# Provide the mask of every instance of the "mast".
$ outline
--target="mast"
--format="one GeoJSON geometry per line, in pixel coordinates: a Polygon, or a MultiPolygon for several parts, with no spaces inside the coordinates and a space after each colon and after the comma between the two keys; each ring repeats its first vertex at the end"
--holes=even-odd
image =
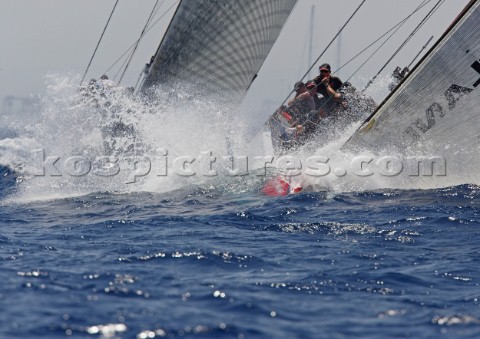
{"type": "Polygon", "coordinates": [[[308,43],[309,48],[308,55],[308,65],[310,65],[312,64],[313,56],[313,43],[314,25],[315,7],[314,3],[311,7],[310,18],[309,40],[309,45],[308,43]]]}
{"type": "MultiPolygon", "coordinates": [[[[342,65],[341,59],[342,45],[342,33],[340,33],[338,37],[337,44],[337,67],[339,67],[339,65],[342,65]]],[[[337,74],[337,76],[340,76],[340,74],[337,74]]]]}

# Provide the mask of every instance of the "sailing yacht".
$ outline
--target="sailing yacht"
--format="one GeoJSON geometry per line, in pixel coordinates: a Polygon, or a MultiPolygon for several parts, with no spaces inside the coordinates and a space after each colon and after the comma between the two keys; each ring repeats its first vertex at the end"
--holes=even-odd
{"type": "MultiPolygon", "coordinates": [[[[427,176],[447,176],[447,166],[452,179],[444,180],[444,185],[468,183],[469,175],[477,171],[476,162],[469,159],[477,159],[480,148],[480,97],[479,93],[480,81],[480,31],[477,26],[480,21],[480,0],[471,0],[442,36],[400,83],[344,144],[340,149],[356,154],[366,151],[375,154],[399,154],[406,157],[410,154],[421,152],[428,155],[427,176]],[[435,173],[434,166],[440,166],[441,170],[435,173]],[[444,163],[434,165],[439,160],[444,163]]],[[[294,188],[286,178],[276,177],[266,184],[264,191],[269,195],[283,195],[302,191],[301,183],[294,188]]]]}
{"type": "MultiPolygon", "coordinates": [[[[462,12],[441,37],[385,100],[368,117],[358,130],[345,143],[342,149],[378,151],[385,150],[404,150],[408,147],[434,145],[431,149],[440,151],[454,147],[470,148],[478,147],[479,127],[477,120],[480,116],[478,89],[480,82],[480,31],[477,26],[480,21],[480,0],[471,0],[462,12]]],[[[297,1],[293,0],[236,0],[210,1],[182,0],[155,54],[148,65],[139,90],[147,95],[154,92],[157,86],[167,87],[185,83],[192,84],[200,93],[220,98],[228,96],[228,101],[240,102],[252,84],[297,1]]]]}

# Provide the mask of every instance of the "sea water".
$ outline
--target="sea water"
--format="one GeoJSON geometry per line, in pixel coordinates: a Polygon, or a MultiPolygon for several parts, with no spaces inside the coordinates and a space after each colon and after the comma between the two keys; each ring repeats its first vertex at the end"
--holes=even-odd
{"type": "MultiPolygon", "coordinates": [[[[280,197],[267,197],[260,192],[266,179],[257,167],[240,177],[222,174],[222,168],[194,167],[196,175],[185,175],[189,162],[163,176],[165,159],[170,169],[178,157],[194,157],[199,164],[199,153],[212,152],[203,156],[227,156],[250,132],[240,115],[230,115],[210,102],[189,98],[189,107],[174,105],[168,98],[154,106],[121,97],[114,115],[101,118],[102,111],[75,105],[75,81],[55,76],[35,115],[24,120],[3,118],[4,139],[0,140],[0,228],[0,338],[353,338],[419,337],[472,338],[480,337],[480,257],[479,232],[480,190],[474,174],[470,182],[435,185],[435,177],[409,184],[405,178],[375,180],[358,177],[333,175],[308,192],[280,197]],[[105,162],[97,162],[104,144],[102,130],[114,118],[134,127],[148,151],[133,153],[117,140],[115,157],[118,173],[104,176],[105,162]],[[74,156],[79,167],[71,167],[68,158],[74,156]],[[86,164],[91,171],[83,175],[86,164]]],[[[330,156],[341,164],[349,161],[350,155],[335,156],[327,146],[319,154],[330,156]]],[[[299,153],[293,155],[304,161],[308,154],[299,153]]],[[[247,152],[262,154],[251,145],[247,152]]]]}

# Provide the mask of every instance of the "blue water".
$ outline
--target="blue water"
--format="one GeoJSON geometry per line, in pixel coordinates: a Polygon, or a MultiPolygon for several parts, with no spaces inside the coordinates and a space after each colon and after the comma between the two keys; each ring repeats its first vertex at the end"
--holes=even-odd
{"type": "Polygon", "coordinates": [[[120,194],[99,192],[80,197],[22,203],[7,199],[17,187],[15,175],[5,167],[1,167],[0,248],[0,338],[211,338],[384,338],[389,337],[480,338],[480,244],[479,239],[480,187],[468,185],[432,190],[388,190],[346,193],[307,193],[277,198],[263,197],[259,187],[240,194],[209,187],[189,187],[169,193],[142,193],[120,194]]]}

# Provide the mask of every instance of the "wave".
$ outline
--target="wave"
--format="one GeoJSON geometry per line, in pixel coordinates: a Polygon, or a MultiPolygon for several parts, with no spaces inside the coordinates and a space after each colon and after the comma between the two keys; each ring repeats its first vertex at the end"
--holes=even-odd
{"type": "Polygon", "coordinates": [[[17,180],[17,175],[12,169],[7,166],[0,165],[0,197],[5,197],[12,193],[12,192],[15,187],[17,180]]]}
{"type": "Polygon", "coordinates": [[[250,130],[249,121],[234,107],[212,98],[197,98],[188,87],[179,85],[175,88],[157,89],[154,99],[136,96],[120,87],[107,91],[92,92],[85,88],[79,91],[77,78],[60,75],[48,75],[48,89],[33,112],[23,121],[4,119],[4,138],[0,142],[1,163],[19,172],[24,179],[19,185],[16,198],[24,200],[59,198],[105,191],[125,193],[142,191],[153,192],[166,192],[188,186],[209,182],[214,175],[209,165],[213,159],[220,173],[228,168],[229,157],[236,147],[244,149],[244,141],[250,130]]]}
{"type": "MultiPolygon", "coordinates": [[[[342,150],[342,146],[358,126],[358,122],[344,125],[338,130],[328,132],[335,137],[326,143],[315,140],[281,158],[268,153],[268,146],[261,137],[251,137],[258,128],[244,108],[228,105],[225,99],[198,97],[192,89],[182,84],[168,88],[157,88],[153,99],[133,95],[121,87],[106,93],[101,91],[93,93],[79,91],[77,77],[58,75],[47,76],[47,91],[32,111],[17,118],[3,117],[0,133],[0,164],[18,174],[14,190],[9,189],[9,194],[14,201],[44,200],[86,195],[99,191],[120,193],[143,192],[168,192],[185,189],[194,191],[200,188],[212,189],[235,194],[260,190],[267,177],[282,173],[291,175],[291,171],[284,171],[284,167],[295,166],[301,174],[290,177],[308,190],[341,192],[374,190],[383,188],[400,189],[426,189],[480,183],[476,169],[477,161],[472,152],[452,150],[444,171],[443,166],[429,170],[428,166],[417,169],[426,175],[415,174],[416,158],[433,157],[427,150],[386,150],[384,154],[373,154],[367,151],[360,154],[342,150]],[[313,170],[315,175],[305,175],[308,170],[313,170]],[[413,164],[405,162],[413,158],[413,164]]],[[[3,187],[12,187],[12,181],[5,180],[3,187]]]]}

